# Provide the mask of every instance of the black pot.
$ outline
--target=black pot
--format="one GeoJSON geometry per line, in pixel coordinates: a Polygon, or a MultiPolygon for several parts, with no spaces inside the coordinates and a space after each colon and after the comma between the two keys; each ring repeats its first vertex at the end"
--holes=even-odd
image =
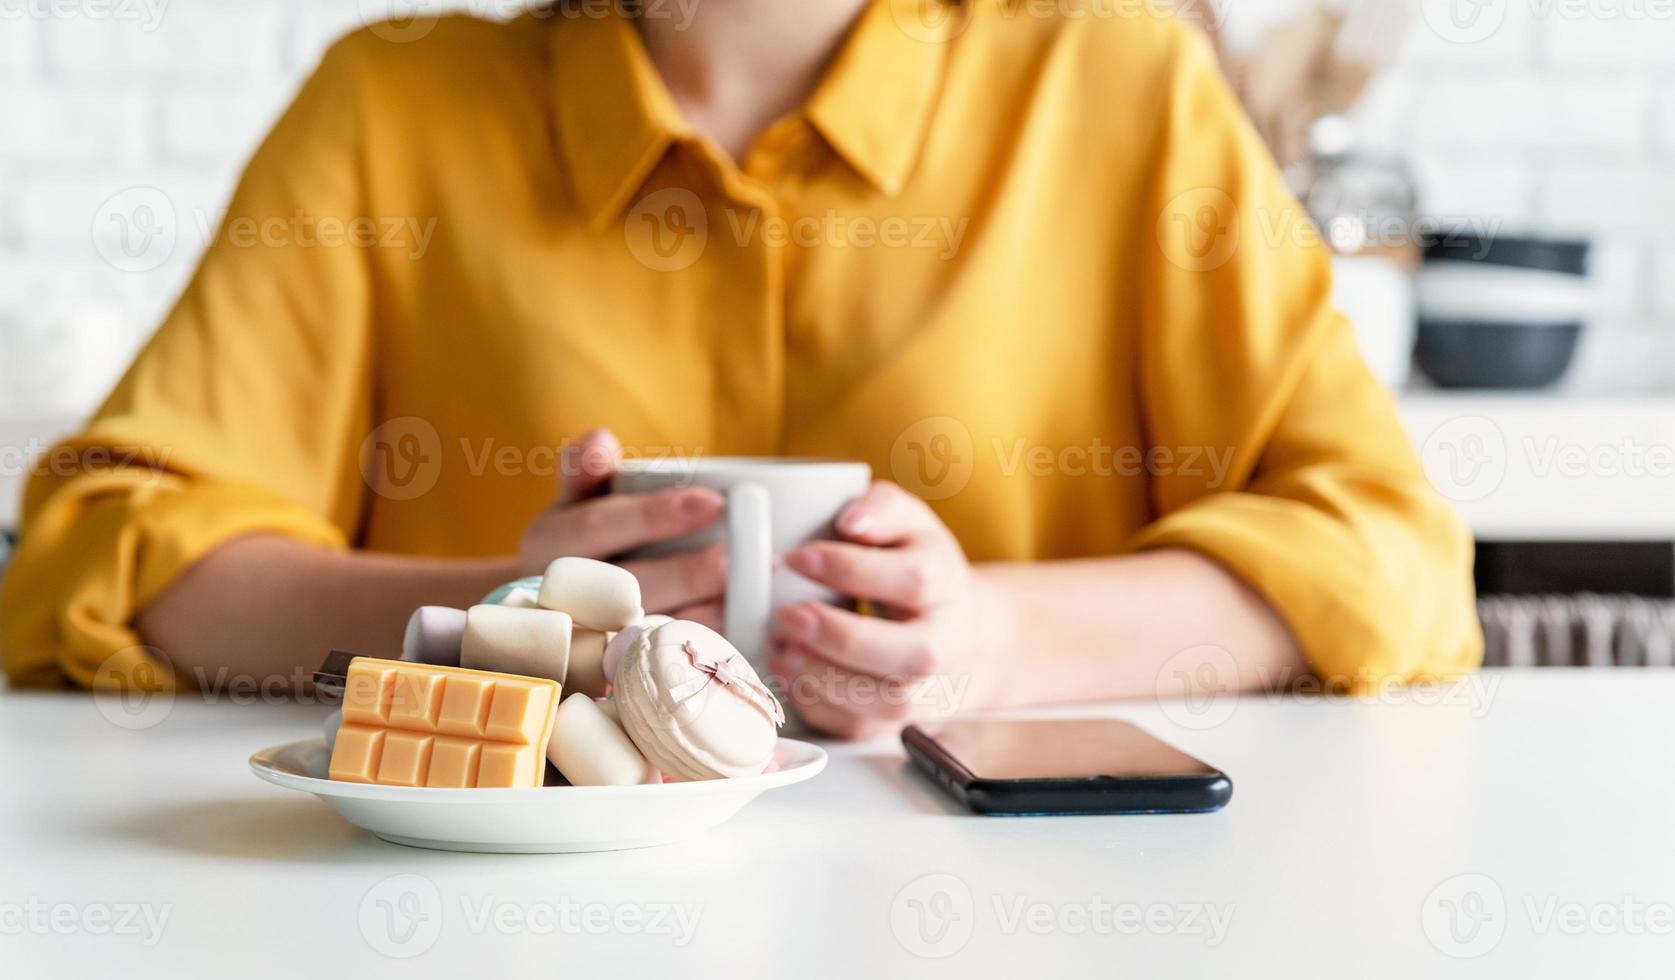
{"type": "Polygon", "coordinates": [[[1421,370],[1439,386],[1453,388],[1531,389],[1552,385],[1562,377],[1573,360],[1583,325],[1579,323],[1556,325],[1421,320],[1416,351],[1417,363],[1421,370]]]}
{"type": "Polygon", "coordinates": [[[1573,360],[1589,304],[1587,292],[1588,242],[1448,231],[1425,242],[1425,263],[1419,274],[1419,333],[1416,356],[1419,368],[1437,384],[1446,387],[1514,389],[1543,387],[1559,381],[1573,360]]]}

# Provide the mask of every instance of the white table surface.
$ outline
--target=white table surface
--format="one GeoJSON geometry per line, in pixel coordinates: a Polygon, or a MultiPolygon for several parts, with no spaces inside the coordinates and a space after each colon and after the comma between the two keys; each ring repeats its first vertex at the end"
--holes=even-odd
{"type": "Polygon", "coordinates": [[[1079,710],[1130,717],[1227,770],[1237,787],[1229,808],[1215,815],[986,819],[963,814],[908,768],[894,741],[835,747],[831,768],[813,781],[769,794],[694,845],[583,855],[511,856],[430,852],[387,844],[346,824],[317,799],[261,783],[245,767],[251,750],[313,734],[324,709],[307,705],[209,705],[182,698],[150,729],[116,728],[87,695],[0,693],[0,974],[10,977],[295,976],[495,977],[714,976],[864,977],[941,976],[1669,976],[1675,965],[1675,710],[1675,672],[1486,672],[1467,687],[1358,702],[1256,696],[1193,715],[1176,702],[1079,710]],[[1461,907],[1484,912],[1448,933],[1446,915],[1461,907]],[[418,915],[387,919],[380,899],[418,915]],[[1207,930],[1212,909],[1227,927],[1219,939],[1207,930]]]}

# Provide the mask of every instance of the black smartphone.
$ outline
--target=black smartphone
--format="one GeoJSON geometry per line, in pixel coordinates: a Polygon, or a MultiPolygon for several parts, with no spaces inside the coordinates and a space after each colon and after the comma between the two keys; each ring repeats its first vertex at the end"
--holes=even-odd
{"type": "Polygon", "coordinates": [[[1229,801],[1233,787],[1227,775],[1127,722],[1104,719],[1037,720],[966,720],[952,721],[926,728],[912,724],[901,733],[904,746],[917,766],[975,813],[990,815],[1190,813],[1217,811],[1229,801]]]}

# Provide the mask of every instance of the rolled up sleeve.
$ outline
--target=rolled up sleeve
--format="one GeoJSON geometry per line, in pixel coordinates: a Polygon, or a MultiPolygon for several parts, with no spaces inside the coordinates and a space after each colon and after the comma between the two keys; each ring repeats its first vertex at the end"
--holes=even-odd
{"type": "Polygon", "coordinates": [[[90,685],[171,686],[179,682],[133,630],[136,613],[191,564],[231,538],[256,533],[283,534],[324,547],[341,548],[353,539],[365,492],[358,466],[359,439],[370,415],[370,285],[366,258],[354,243],[282,231],[329,219],[347,222],[364,213],[358,157],[354,57],[349,43],[339,43],[329,54],[250,162],[215,237],[178,303],[85,430],[38,459],[26,489],[19,547],[0,589],[0,661],[12,683],[33,686],[90,685]]]}
{"type": "Polygon", "coordinates": [[[1481,660],[1481,636],[1473,613],[1472,542],[1455,513],[1426,481],[1390,396],[1367,371],[1348,321],[1331,307],[1330,255],[1223,84],[1206,45],[1197,39],[1183,42],[1174,73],[1154,195],[1159,222],[1147,273],[1139,358],[1148,439],[1155,447],[1225,456],[1228,464],[1211,479],[1198,472],[1153,475],[1154,520],[1134,538],[1136,549],[1180,547],[1203,553],[1258,590],[1286,621],[1316,670],[1334,686],[1358,688],[1393,679],[1409,680],[1473,669],[1481,660]]]}

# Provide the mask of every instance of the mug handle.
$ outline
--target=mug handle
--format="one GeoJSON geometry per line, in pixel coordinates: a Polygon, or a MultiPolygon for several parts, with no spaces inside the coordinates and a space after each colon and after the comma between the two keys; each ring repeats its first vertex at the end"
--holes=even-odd
{"type": "Polygon", "coordinates": [[[769,494],[761,484],[741,481],[727,489],[726,535],[728,551],[724,633],[753,666],[761,667],[764,661],[767,629],[771,605],[772,544],[769,494]]]}

